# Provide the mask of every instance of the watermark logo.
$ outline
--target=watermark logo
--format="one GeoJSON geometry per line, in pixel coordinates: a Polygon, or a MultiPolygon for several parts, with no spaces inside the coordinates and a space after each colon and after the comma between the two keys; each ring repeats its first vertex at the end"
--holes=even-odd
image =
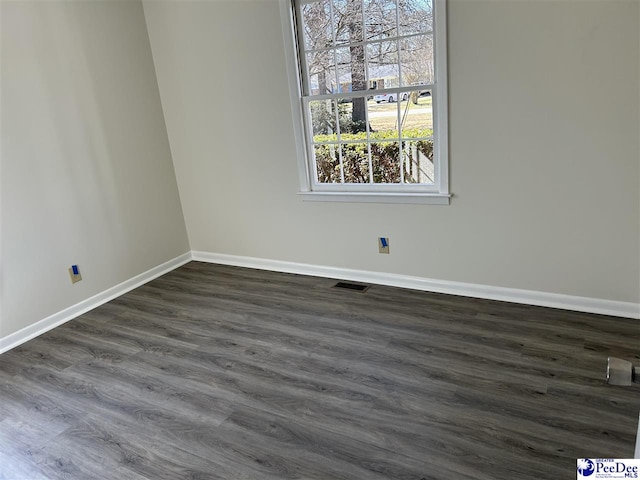
{"type": "Polygon", "coordinates": [[[577,470],[579,474],[583,477],[587,477],[592,475],[595,471],[595,466],[594,462],[590,459],[578,459],[577,464],[577,470]]]}
{"type": "Polygon", "coordinates": [[[601,458],[583,458],[577,460],[577,480],[615,479],[636,479],[640,480],[640,459],[623,459],[601,458]]]}

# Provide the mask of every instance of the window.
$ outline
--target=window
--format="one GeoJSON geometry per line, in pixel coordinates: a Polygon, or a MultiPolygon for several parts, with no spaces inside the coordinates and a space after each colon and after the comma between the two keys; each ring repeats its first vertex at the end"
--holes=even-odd
{"type": "Polygon", "coordinates": [[[302,191],[315,199],[327,199],[377,201],[416,201],[428,203],[448,203],[446,61],[446,33],[445,0],[295,0],[293,10],[300,85],[299,105],[304,131],[305,160],[302,191]]]}

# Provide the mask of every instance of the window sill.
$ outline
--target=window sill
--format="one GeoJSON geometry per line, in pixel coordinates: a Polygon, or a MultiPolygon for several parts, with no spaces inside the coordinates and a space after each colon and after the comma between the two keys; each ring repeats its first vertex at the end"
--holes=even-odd
{"type": "Polygon", "coordinates": [[[451,194],[421,193],[382,193],[360,192],[352,192],[348,193],[342,192],[330,192],[304,191],[298,193],[304,201],[335,202],[369,203],[408,204],[427,204],[446,205],[450,204],[451,194]]]}

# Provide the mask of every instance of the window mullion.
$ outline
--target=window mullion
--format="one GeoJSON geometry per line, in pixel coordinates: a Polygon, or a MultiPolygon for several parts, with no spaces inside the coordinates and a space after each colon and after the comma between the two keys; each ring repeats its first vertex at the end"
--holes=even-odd
{"type": "Polygon", "coordinates": [[[342,93],[309,95],[309,98],[313,100],[336,99],[348,99],[354,97],[361,97],[368,96],[372,94],[376,94],[395,93],[399,94],[403,93],[407,93],[418,90],[430,90],[435,87],[431,84],[414,85],[403,87],[396,87],[380,89],[371,89],[359,91],[342,93]]]}
{"type": "MultiPolygon", "coordinates": [[[[336,54],[335,46],[336,46],[335,18],[333,2],[329,2],[330,17],[332,37],[332,44],[329,50],[331,53],[332,62],[336,84],[337,86],[339,83],[338,72],[336,54]]],[[[331,88],[331,93],[335,93],[333,88],[331,88]]]]}
{"type": "MultiPolygon", "coordinates": [[[[365,41],[366,39],[366,25],[365,6],[364,1],[366,0],[361,0],[362,22],[362,39],[363,43],[362,45],[364,60],[365,80],[365,84],[366,88],[363,90],[369,90],[370,86],[369,79],[369,68],[368,49],[365,41]]],[[[366,106],[365,104],[365,120],[366,118],[366,106]]]]}
{"type": "Polygon", "coordinates": [[[344,184],[345,182],[344,167],[342,152],[341,133],[340,122],[339,108],[337,100],[331,100],[332,110],[334,111],[335,125],[335,130],[336,134],[337,142],[336,146],[338,150],[338,154],[340,169],[340,173],[341,183],[344,184]]]}
{"type": "Polygon", "coordinates": [[[396,23],[397,35],[395,40],[398,58],[398,87],[402,86],[402,71],[401,50],[401,44],[400,37],[401,39],[400,24],[400,14],[398,0],[396,0],[396,23]]]}
{"type": "Polygon", "coordinates": [[[433,34],[433,30],[425,30],[424,32],[420,32],[403,35],[401,36],[399,35],[387,37],[384,37],[384,40],[377,39],[367,40],[356,42],[346,43],[340,44],[335,41],[335,46],[314,48],[304,50],[308,53],[314,53],[318,52],[327,51],[337,47],[342,47],[357,46],[361,45],[365,46],[381,42],[382,41],[391,41],[403,39],[409,39],[413,37],[422,36],[426,35],[433,34]]]}
{"type": "MultiPolygon", "coordinates": [[[[400,173],[400,184],[405,185],[404,176],[403,153],[403,145],[401,131],[401,123],[402,119],[401,114],[402,93],[399,91],[397,98],[397,126],[398,148],[398,161],[400,173]]],[[[403,87],[402,64],[401,38],[403,32],[400,31],[400,13],[399,2],[396,0],[396,30],[397,37],[395,41],[396,42],[398,69],[398,87],[403,87]]]]}
{"type": "MultiPolygon", "coordinates": [[[[369,55],[366,31],[367,25],[367,18],[365,8],[365,0],[361,0],[362,16],[362,35],[363,45],[362,45],[364,57],[366,90],[370,90],[369,59],[369,55]]],[[[369,184],[373,184],[373,165],[371,151],[370,124],[369,119],[369,111],[367,99],[365,95],[365,104],[364,108],[365,118],[366,143],[369,179],[369,184]]]]}
{"type": "Polygon", "coordinates": [[[397,130],[398,152],[398,158],[397,160],[399,164],[400,174],[400,183],[401,185],[405,184],[404,177],[404,170],[402,160],[402,150],[403,146],[401,132],[401,105],[402,101],[400,96],[398,96],[397,101],[397,130]]]}
{"type": "Polygon", "coordinates": [[[369,183],[373,185],[373,165],[371,151],[370,123],[369,120],[368,104],[365,103],[365,112],[366,132],[366,136],[367,152],[369,168],[369,183]]]}

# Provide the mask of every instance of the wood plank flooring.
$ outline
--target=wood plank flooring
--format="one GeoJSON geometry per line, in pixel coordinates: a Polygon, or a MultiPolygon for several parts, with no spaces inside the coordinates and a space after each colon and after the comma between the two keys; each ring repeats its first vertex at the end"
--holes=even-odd
{"type": "Polygon", "coordinates": [[[640,402],[640,389],[613,387],[603,384],[607,356],[614,355],[640,363],[640,321],[374,286],[364,293],[332,288],[332,280],[192,262],[23,345],[0,356],[0,480],[75,479],[292,479],[515,480],[575,478],[576,457],[632,457],[640,402]]]}

